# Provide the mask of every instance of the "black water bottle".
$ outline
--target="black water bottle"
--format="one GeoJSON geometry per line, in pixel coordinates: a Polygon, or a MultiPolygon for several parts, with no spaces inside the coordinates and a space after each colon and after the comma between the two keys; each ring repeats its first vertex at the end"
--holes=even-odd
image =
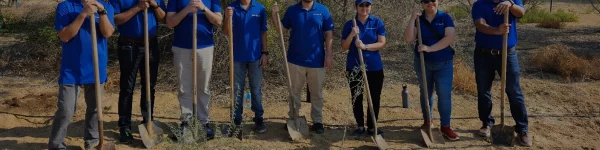
{"type": "Polygon", "coordinates": [[[408,94],[408,90],[406,84],[403,84],[402,89],[403,87],[402,94],[402,100],[403,108],[409,108],[410,106],[408,94]]]}

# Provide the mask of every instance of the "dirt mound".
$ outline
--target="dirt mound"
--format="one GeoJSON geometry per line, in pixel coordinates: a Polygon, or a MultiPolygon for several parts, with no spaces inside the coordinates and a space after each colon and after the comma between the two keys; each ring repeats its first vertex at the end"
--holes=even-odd
{"type": "Polygon", "coordinates": [[[32,112],[51,112],[50,109],[55,109],[57,100],[58,98],[58,94],[56,93],[44,93],[40,94],[29,94],[25,96],[18,98],[20,97],[13,97],[12,99],[6,100],[1,104],[6,105],[7,105],[9,109],[9,110],[13,111],[32,112]]]}

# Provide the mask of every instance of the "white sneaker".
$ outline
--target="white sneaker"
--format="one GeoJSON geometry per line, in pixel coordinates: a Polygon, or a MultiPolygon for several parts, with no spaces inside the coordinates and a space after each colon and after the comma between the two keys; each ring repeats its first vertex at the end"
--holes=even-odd
{"type": "Polygon", "coordinates": [[[491,135],[491,127],[489,126],[485,126],[479,129],[479,136],[486,137],[490,137],[491,135]]]}

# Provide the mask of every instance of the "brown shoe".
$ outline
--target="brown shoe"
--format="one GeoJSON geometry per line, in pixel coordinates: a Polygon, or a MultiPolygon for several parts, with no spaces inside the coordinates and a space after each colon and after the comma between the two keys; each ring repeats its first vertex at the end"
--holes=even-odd
{"type": "Polygon", "coordinates": [[[532,142],[530,137],[527,132],[522,132],[518,134],[517,139],[517,143],[522,146],[529,147],[533,146],[532,145],[532,142]]]}
{"type": "MultiPolygon", "coordinates": [[[[424,121],[423,126],[422,124],[421,129],[425,129],[427,126],[427,121],[424,121]]],[[[433,127],[433,120],[431,120],[429,125],[430,125],[432,129],[433,127]]]]}

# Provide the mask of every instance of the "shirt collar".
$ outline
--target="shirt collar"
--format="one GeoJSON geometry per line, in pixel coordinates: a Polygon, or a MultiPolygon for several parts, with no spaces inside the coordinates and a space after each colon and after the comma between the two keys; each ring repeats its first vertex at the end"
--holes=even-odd
{"type": "MultiPolygon", "coordinates": [[[[367,22],[368,21],[373,19],[373,17],[370,13],[367,18],[367,22]]],[[[355,19],[358,20],[358,16],[356,15],[355,14],[355,19]]]]}

